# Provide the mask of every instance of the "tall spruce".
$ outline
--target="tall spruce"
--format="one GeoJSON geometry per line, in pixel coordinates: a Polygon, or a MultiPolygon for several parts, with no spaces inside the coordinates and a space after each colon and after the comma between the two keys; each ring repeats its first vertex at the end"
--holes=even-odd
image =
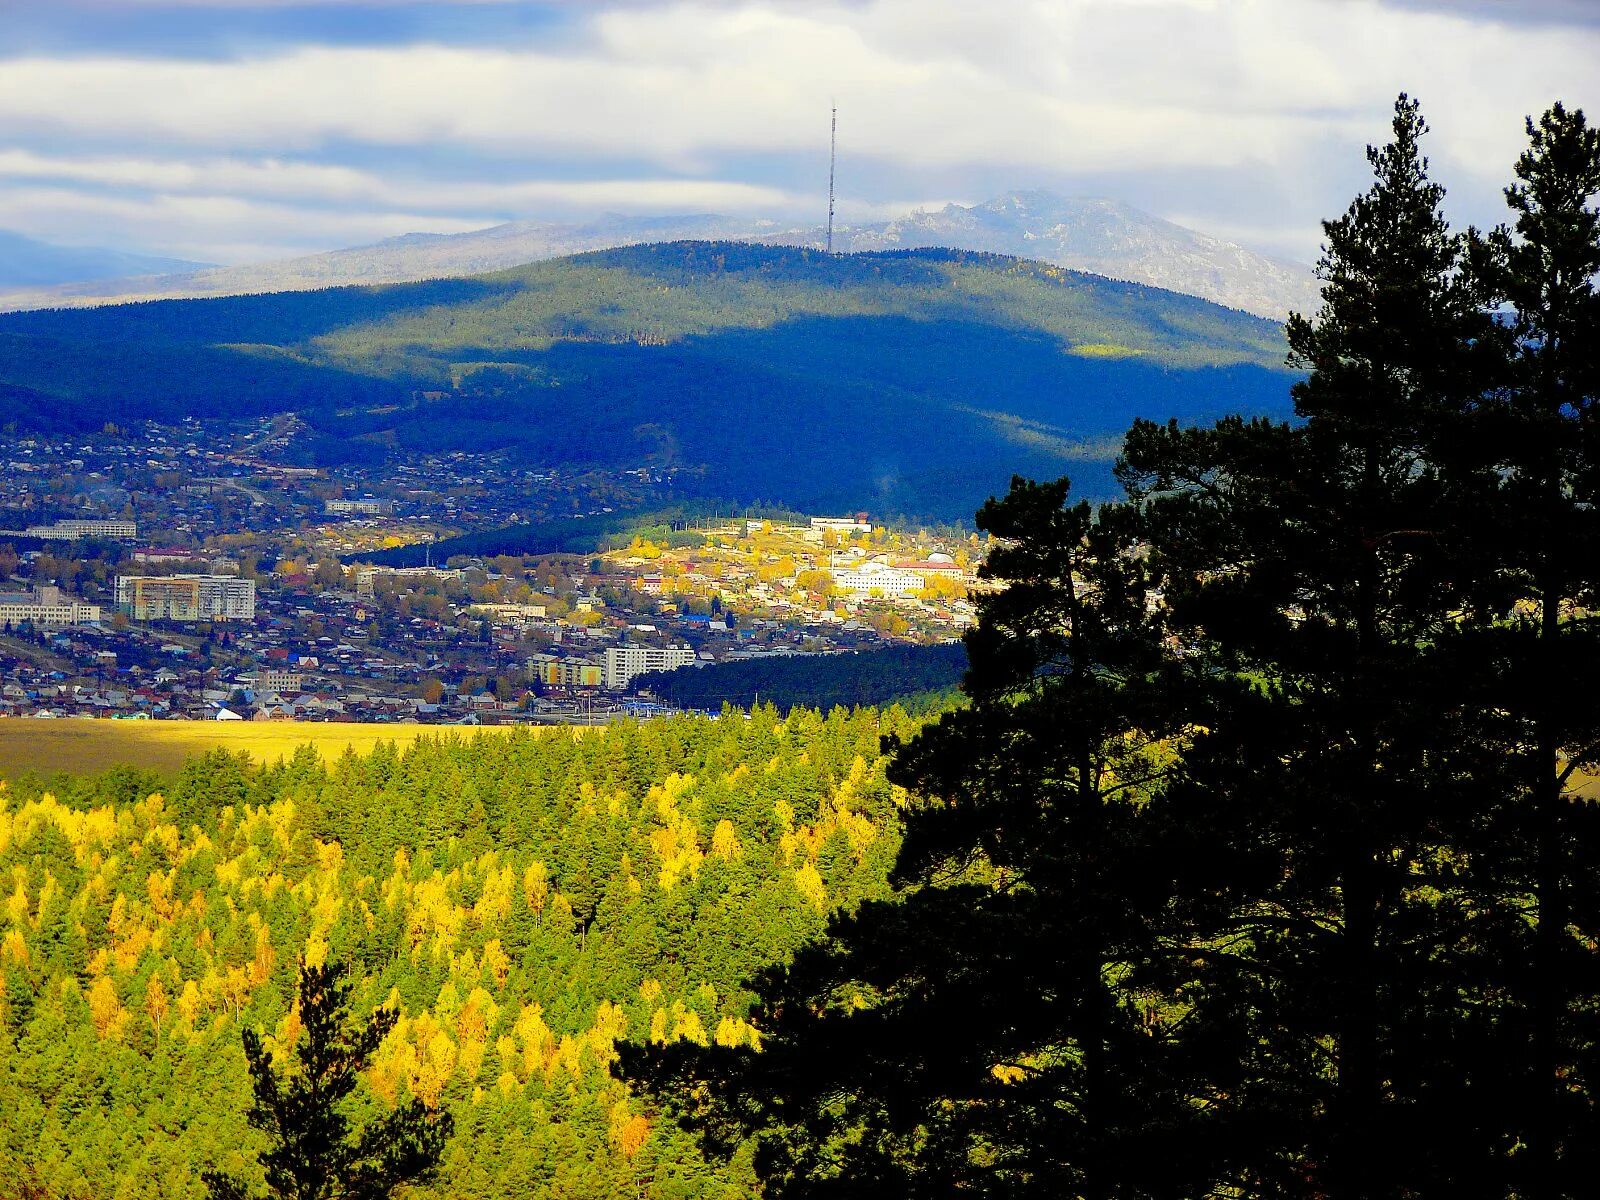
{"type": "Polygon", "coordinates": [[[1530,144],[1515,165],[1516,182],[1505,191],[1514,222],[1474,241],[1472,265],[1505,318],[1499,335],[1505,370],[1483,408],[1495,432],[1491,461],[1499,484],[1491,550],[1516,606],[1496,631],[1503,684],[1494,702],[1513,719],[1507,748],[1516,765],[1520,801],[1507,828],[1500,883],[1507,896],[1532,895],[1532,945],[1508,952],[1509,986],[1523,1003],[1506,1055],[1526,1064],[1518,1134],[1521,1194],[1536,1197],[1587,1194],[1600,1163],[1593,1097],[1600,975],[1594,948],[1600,932],[1600,835],[1592,803],[1577,794],[1573,785],[1600,766],[1600,699],[1591,682],[1600,664],[1600,620],[1592,615],[1600,588],[1600,299],[1595,284],[1600,268],[1600,135],[1578,111],[1556,105],[1526,127],[1530,144]]]}
{"type": "Polygon", "coordinates": [[[1138,424],[1128,436],[1121,476],[1144,502],[1177,627],[1226,679],[1255,682],[1216,689],[1209,731],[1186,753],[1184,782],[1164,802],[1174,830],[1206,833],[1196,875],[1182,890],[1211,899],[1194,913],[1197,938],[1229,949],[1230,972],[1212,971],[1204,1000],[1227,1020],[1259,1029],[1255,1083],[1227,1096],[1218,1136],[1236,1139],[1243,1190],[1358,1198],[1427,1194],[1478,1160],[1481,1141],[1461,1102],[1463,1053],[1449,1045],[1459,966],[1437,951],[1466,937],[1442,926],[1454,911],[1426,897],[1447,890],[1453,829],[1486,800],[1475,778],[1475,747],[1454,724],[1453,673],[1460,659],[1440,650],[1454,635],[1463,598],[1460,484],[1440,465],[1466,433],[1481,307],[1461,275],[1462,240],[1449,231],[1419,143],[1427,130],[1416,103],[1402,96],[1395,107],[1392,142],[1368,150],[1375,182],[1340,219],[1325,223],[1322,310],[1288,322],[1291,363],[1309,372],[1293,389],[1298,425],[1227,420],[1206,431],[1138,424]]]}
{"type": "Polygon", "coordinates": [[[684,1046],[624,1048],[620,1071],[669,1106],[723,1154],[755,1136],[758,1168],[772,1198],[977,1195],[988,1197],[1176,1197],[1200,1194],[1211,1181],[1180,998],[1162,985],[1171,974],[1152,970],[1170,890],[1142,849],[1149,798],[1159,789],[1183,730],[1132,509],[1066,503],[1068,485],[1016,482],[1008,496],[984,506],[977,523],[1002,540],[984,571],[1007,588],[982,600],[980,625],[969,637],[968,708],[949,713],[900,749],[891,777],[914,793],[896,874],[900,897],[834,920],[825,939],[756,983],[761,1052],[684,1046]]]}

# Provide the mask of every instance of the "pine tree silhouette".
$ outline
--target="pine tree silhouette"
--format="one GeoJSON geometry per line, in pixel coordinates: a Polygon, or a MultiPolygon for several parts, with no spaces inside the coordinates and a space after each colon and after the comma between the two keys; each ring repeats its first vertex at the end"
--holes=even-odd
{"type": "MultiPolygon", "coordinates": [[[[253,1085],[254,1102],[248,1116],[250,1125],[266,1134],[272,1146],[259,1156],[270,1195],[282,1200],[386,1200],[399,1185],[431,1180],[454,1124],[448,1111],[431,1111],[415,1098],[353,1134],[342,1106],[355,1089],[360,1074],[399,1017],[394,1009],[380,1008],[360,1027],[349,1022],[347,968],[338,962],[319,966],[301,965],[298,988],[302,1032],[294,1048],[295,1068],[280,1073],[255,1030],[246,1029],[242,1036],[253,1085]]],[[[204,1176],[213,1200],[243,1200],[252,1194],[241,1180],[213,1171],[204,1176]]]]}

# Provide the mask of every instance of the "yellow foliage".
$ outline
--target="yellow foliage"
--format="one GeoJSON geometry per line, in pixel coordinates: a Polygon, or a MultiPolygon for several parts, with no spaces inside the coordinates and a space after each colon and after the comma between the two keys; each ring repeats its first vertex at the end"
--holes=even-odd
{"type": "Polygon", "coordinates": [[[198,1019],[202,1005],[200,989],[193,979],[186,981],[176,1003],[178,1014],[186,1026],[193,1027],[198,1019]]]}
{"type": "Polygon", "coordinates": [[[616,1058],[615,1043],[626,1035],[628,1023],[624,1009],[606,999],[598,1007],[594,1025],[585,1037],[599,1062],[608,1063],[616,1058]]]}
{"type": "Polygon", "coordinates": [[[109,977],[101,975],[90,988],[87,999],[91,1017],[97,1036],[103,1039],[119,1039],[128,1017],[120,1002],[114,985],[109,977]]]}
{"type": "Polygon", "coordinates": [[[0,959],[14,964],[20,967],[26,967],[29,962],[29,950],[23,934],[19,929],[12,929],[7,931],[0,941],[0,959]]]}
{"type": "Polygon", "coordinates": [[[464,1079],[471,1080],[477,1079],[485,1053],[485,1044],[481,1042],[462,1042],[459,1053],[459,1063],[460,1073],[464,1079]]]}
{"type": "Polygon", "coordinates": [[[523,880],[524,894],[530,909],[541,915],[549,895],[549,881],[547,869],[542,862],[535,861],[525,870],[523,880]]]}
{"type": "Polygon", "coordinates": [[[530,1075],[543,1071],[550,1056],[554,1041],[553,1035],[543,1019],[543,1010],[540,1004],[524,1005],[512,1028],[522,1047],[524,1073],[530,1075]]]}
{"type": "Polygon", "coordinates": [[[618,1142],[618,1147],[625,1158],[632,1159],[643,1146],[650,1132],[650,1124],[644,1116],[636,1115],[629,1120],[623,1130],[618,1142]]]}
{"type": "Polygon", "coordinates": [[[428,1040],[413,1086],[413,1093],[429,1108],[438,1107],[442,1094],[456,1067],[458,1056],[456,1047],[443,1030],[439,1030],[428,1040]]]}
{"type": "Polygon", "coordinates": [[[719,820],[714,829],[712,839],[712,852],[723,861],[730,861],[742,856],[742,849],[734,827],[731,821],[726,818],[719,820]]]}
{"type": "Polygon", "coordinates": [[[499,1008],[487,991],[481,987],[475,987],[469,995],[466,1003],[457,1015],[455,1024],[457,1035],[463,1043],[473,1042],[481,1045],[486,1042],[489,1028],[495,1023],[499,1008]]]}
{"type": "Polygon", "coordinates": [[[161,917],[170,917],[172,913],[172,899],[176,876],[175,868],[167,872],[151,872],[146,879],[146,892],[152,909],[161,917]]]}
{"type": "Polygon", "coordinates": [[[510,915],[516,886],[514,870],[509,865],[500,871],[491,871],[487,874],[481,894],[473,909],[472,915],[474,923],[483,929],[503,922],[510,915]]]}
{"type": "Polygon", "coordinates": [[[827,904],[826,890],[823,881],[814,864],[808,860],[795,873],[796,886],[804,898],[820,912],[826,910],[827,904]]]}
{"type": "Polygon", "coordinates": [[[673,1006],[674,1024],[672,1034],[673,1040],[687,1040],[703,1046],[708,1044],[709,1040],[699,1013],[695,1010],[675,1001],[673,1006]]]}
{"type": "Polygon", "coordinates": [[[504,953],[500,938],[495,938],[486,943],[483,950],[481,966],[497,986],[504,986],[509,972],[510,958],[504,953]]]}
{"type": "Polygon", "coordinates": [[[306,965],[312,967],[319,967],[325,965],[329,947],[325,939],[318,932],[312,932],[308,937],[304,953],[304,960],[306,965]]]}
{"type": "Polygon", "coordinates": [[[251,966],[250,982],[255,986],[259,986],[269,979],[276,960],[276,955],[271,943],[270,929],[263,923],[256,929],[255,950],[251,966]]]}
{"type": "Polygon", "coordinates": [[[167,1016],[170,1009],[170,997],[158,974],[152,972],[147,981],[145,992],[145,1011],[153,1026],[159,1031],[167,1016]]]}
{"type": "Polygon", "coordinates": [[[581,1043],[570,1034],[565,1034],[561,1038],[550,1066],[552,1071],[558,1067],[565,1068],[571,1077],[575,1079],[581,1075],[581,1043]]]}
{"type": "Polygon", "coordinates": [[[613,1144],[619,1144],[624,1130],[627,1125],[632,1118],[633,1114],[626,1097],[616,1101],[611,1107],[608,1114],[608,1133],[613,1144]]]}

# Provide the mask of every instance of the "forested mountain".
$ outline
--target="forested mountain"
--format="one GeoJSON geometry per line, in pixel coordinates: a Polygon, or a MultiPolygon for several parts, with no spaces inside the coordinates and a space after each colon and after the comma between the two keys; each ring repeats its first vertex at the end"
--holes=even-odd
{"type": "Polygon", "coordinates": [[[367,1074],[364,1105],[380,1108],[411,1096],[453,1109],[456,1128],[434,1196],[732,1200],[753,1194],[749,1161],[709,1166],[683,1131],[654,1121],[607,1072],[617,1038],[754,1045],[745,981],[821,931],[826,914],[887,893],[886,874],[898,848],[900,792],[886,783],[878,739],[914,728],[901,713],[796,711],[784,720],[768,707],[744,719],[680,719],[586,731],[420,743],[324,767],[309,749],[275,768],[258,769],[223,753],[194,761],[167,784],[127,772],[0,792],[0,1195],[199,1199],[202,1170],[215,1166],[258,1181],[241,1028],[262,1028],[271,1048],[291,1044],[298,1032],[291,1006],[298,959],[351,963],[358,1010],[397,1003],[403,1015],[367,1074]]]}
{"type": "Polygon", "coordinates": [[[382,456],[385,446],[479,451],[509,447],[534,462],[689,466],[706,494],[779,500],[810,512],[845,506],[940,519],[964,519],[1016,471],[1052,477],[1069,469],[1088,491],[1110,492],[1109,461],[1133,417],[1203,421],[1227,411],[1282,414],[1288,405],[1282,327],[1190,297],[1001,256],[934,250],[830,256],[803,249],[693,242],[609,250],[462,280],[0,316],[0,419],[98,427],[105,421],[299,410],[316,432],[305,454],[382,456]]]}
{"type": "Polygon", "coordinates": [[[119,287],[127,287],[126,276],[154,276],[202,269],[204,264],[169,258],[137,254],[117,249],[55,245],[0,229],[0,289],[34,288],[88,281],[119,279],[119,287]]]}
{"type": "MultiPolygon", "coordinates": [[[[1308,266],[1276,259],[1104,198],[1063,197],[1042,190],[1015,191],[972,206],[952,204],[933,211],[918,210],[888,221],[836,227],[834,249],[853,251],[937,247],[1012,255],[1170,289],[1275,319],[1316,307],[1316,285],[1308,266]]],[[[580,252],[681,239],[723,239],[824,248],[826,229],[766,219],[708,214],[635,218],[610,214],[593,221],[572,223],[518,221],[460,234],[412,234],[364,246],[279,261],[190,271],[170,276],[45,289],[17,289],[0,296],[0,309],[152,298],[191,298],[462,276],[580,252]]]]}

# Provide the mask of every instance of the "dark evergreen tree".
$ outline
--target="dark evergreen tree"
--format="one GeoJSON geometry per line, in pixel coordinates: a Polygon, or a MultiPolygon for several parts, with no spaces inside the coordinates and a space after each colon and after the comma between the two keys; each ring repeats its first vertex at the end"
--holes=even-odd
{"type": "Polygon", "coordinates": [[[1501,976],[1522,1007],[1502,1054],[1525,1067],[1516,1130],[1525,1196],[1567,1196],[1587,1192],[1600,1165],[1600,1142],[1591,1098],[1600,1046],[1600,964],[1593,950],[1600,935],[1600,824],[1572,785],[1600,765],[1600,699],[1589,682],[1600,665],[1600,623],[1593,617],[1600,552],[1600,297],[1594,284],[1600,269],[1600,135],[1581,113],[1558,104],[1527,126],[1529,141],[1506,195],[1515,222],[1474,241],[1473,265],[1492,302],[1505,314],[1498,340],[1506,368],[1482,407],[1494,434],[1486,457],[1497,485],[1489,548],[1512,609],[1493,631],[1487,660],[1500,669],[1491,705],[1508,717],[1502,743],[1513,766],[1513,803],[1495,860],[1497,891],[1517,902],[1532,896],[1532,935],[1507,945],[1501,976]]]}
{"type": "Polygon", "coordinates": [[[1203,1190],[1214,1170],[1198,1138],[1200,1106],[1180,1000],[1149,967],[1160,941],[1169,888],[1148,866],[1144,814],[1184,730],[1172,664],[1164,653],[1132,508],[1066,506],[1067,485],[1018,482],[979,513],[978,525],[1003,540],[985,570],[1007,588],[983,601],[981,623],[970,639],[969,707],[951,712],[900,750],[892,778],[917,794],[895,878],[901,897],[832,922],[827,937],[757,983],[762,1053],[680,1046],[625,1050],[621,1071],[664,1101],[724,1153],[755,1135],[757,1166],[772,1196],[1188,1196],[1203,1190]]]}
{"type": "MultiPolygon", "coordinates": [[[[416,1098],[369,1122],[359,1133],[352,1133],[346,1109],[361,1073],[398,1018],[394,1009],[380,1008],[361,1026],[351,1027],[347,1010],[349,990],[342,964],[300,967],[298,988],[301,1034],[295,1045],[295,1066],[281,1075],[257,1033],[247,1028],[242,1036],[255,1099],[248,1117],[250,1125],[266,1134],[271,1146],[259,1156],[270,1193],[281,1200],[385,1200],[402,1184],[430,1180],[454,1126],[448,1111],[430,1111],[416,1098]]],[[[243,1200],[251,1193],[243,1182],[214,1172],[205,1177],[214,1200],[243,1200]]]]}
{"type": "Polygon", "coordinates": [[[1478,433],[1472,407],[1485,324],[1478,296],[1462,273],[1463,241],[1449,231],[1418,143],[1427,129],[1414,102],[1400,97],[1390,145],[1368,150],[1376,182],[1340,219],[1326,223],[1321,312],[1289,320],[1290,359],[1309,373],[1294,389],[1298,425],[1225,421],[1208,431],[1137,425],[1128,438],[1123,478],[1147,503],[1154,548],[1184,641],[1250,687],[1216,688],[1207,732],[1185,755],[1184,785],[1164,798],[1168,824],[1195,847],[1198,869],[1179,891],[1207,899],[1193,914],[1196,937],[1230,949],[1230,971],[1209,974],[1204,1001],[1221,1021],[1258,1030],[1251,1082],[1219,1106],[1218,1136],[1233,1137],[1248,1188],[1357,1198],[1432,1194],[1465,1176],[1477,1187],[1505,1149],[1469,1085],[1485,1082],[1466,1043],[1458,948],[1469,941],[1450,849],[1495,800],[1480,741],[1464,734],[1457,634],[1480,598],[1469,530],[1482,477],[1461,460],[1478,433]]]}

